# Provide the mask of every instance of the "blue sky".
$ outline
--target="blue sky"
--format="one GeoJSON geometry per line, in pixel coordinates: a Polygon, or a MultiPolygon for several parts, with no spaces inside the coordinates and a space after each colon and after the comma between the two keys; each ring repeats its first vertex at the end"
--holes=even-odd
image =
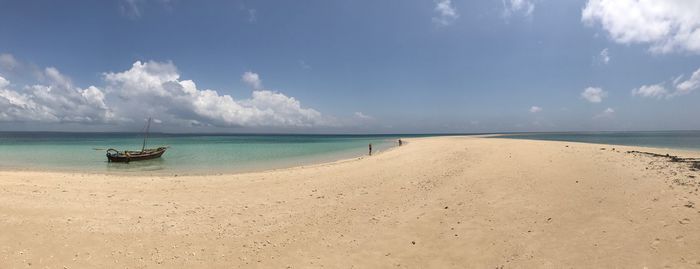
{"type": "Polygon", "coordinates": [[[134,0],[122,1],[0,1],[0,130],[63,130],[108,131],[140,129],[144,117],[156,117],[159,130],[174,132],[304,132],[343,133],[563,131],[700,129],[700,71],[700,33],[700,2],[677,0],[662,1],[610,0],[556,1],[552,0],[432,1],[221,1],[134,0]]]}

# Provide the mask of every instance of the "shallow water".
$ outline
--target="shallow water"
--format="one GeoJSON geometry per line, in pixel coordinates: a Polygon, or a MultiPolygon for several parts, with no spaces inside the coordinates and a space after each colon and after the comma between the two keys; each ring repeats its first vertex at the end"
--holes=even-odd
{"type": "Polygon", "coordinates": [[[590,143],[653,147],[662,148],[693,150],[700,150],[700,131],[651,131],[649,132],[585,132],[577,133],[573,132],[569,133],[529,133],[504,135],[498,137],[524,139],[563,141],[582,142],[590,143]]]}
{"type": "Polygon", "coordinates": [[[383,151],[396,145],[397,136],[391,135],[216,135],[194,134],[151,134],[147,147],[170,146],[162,158],[125,164],[107,162],[105,152],[106,148],[140,150],[142,141],[142,135],[133,133],[62,133],[40,132],[0,132],[0,168],[78,171],[103,173],[166,174],[204,174],[249,171],[296,166],[361,156],[367,154],[367,146],[371,143],[375,152],[383,151]]]}

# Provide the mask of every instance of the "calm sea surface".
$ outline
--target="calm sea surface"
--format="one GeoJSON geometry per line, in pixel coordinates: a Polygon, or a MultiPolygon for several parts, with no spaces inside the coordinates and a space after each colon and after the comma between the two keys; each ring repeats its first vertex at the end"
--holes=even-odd
{"type": "Polygon", "coordinates": [[[526,139],[564,141],[622,145],[635,146],[644,146],[662,148],[694,150],[700,150],[700,131],[657,131],[655,132],[596,132],[574,133],[534,133],[512,134],[499,137],[526,139]]]}
{"type": "Polygon", "coordinates": [[[104,149],[111,148],[122,150],[141,150],[142,134],[130,133],[63,133],[41,132],[0,132],[0,169],[28,169],[103,172],[116,172],[154,174],[201,174],[248,171],[288,167],[355,157],[366,154],[368,144],[372,144],[375,151],[382,151],[394,146],[399,136],[393,135],[213,135],[191,134],[150,134],[147,147],[171,146],[162,158],[125,164],[107,162],[104,149]]]}
{"type": "MultiPolygon", "coordinates": [[[[249,171],[288,167],[343,159],[361,156],[367,154],[367,145],[371,143],[375,151],[383,151],[395,146],[398,138],[420,137],[430,135],[248,135],[236,134],[232,135],[188,134],[151,134],[147,147],[171,146],[161,159],[125,163],[108,163],[104,152],[108,148],[137,150],[141,148],[142,134],[132,133],[64,133],[42,132],[0,132],[0,169],[29,169],[94,172],[101,173],[162,174],[204,174],[249,171]]],[[[500,137],[524,139],[567,141],[696,150],[700,150],[700,131],[672,131],[670,132],[606,132],[584,133],[534,133],[510,134],[500,137]]]]}

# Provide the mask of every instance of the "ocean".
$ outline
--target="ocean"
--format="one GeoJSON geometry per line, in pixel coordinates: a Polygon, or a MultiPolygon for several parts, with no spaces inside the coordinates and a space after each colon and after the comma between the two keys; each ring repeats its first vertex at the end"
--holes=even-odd
{"type": "Polygon", "coordinates": [[[144,134],[132,133],[78,133],[44,132],[0,132],[0,169],[9,170],[29,170],[74,171],[100,173],[165,174],[204,174],[253,171],[289,167],[350,158],[366,155],[368,151],[368,144],[372,143],[374,152],[380,152],[397,145],[398,135],[282,135],[266,134],[262,135],[240,134],[174,134],[154,133],[150,134],[147,147],[170,146],[162,158],[128,163],[108,163],[105,154],[106,149],[113,148],[120,150],[140,150],[144,134]]]}
{"type": "Polygon", "coordinates": [[[543,140],[580,142],[603,144],[608,144],[632,146],[640,146],[675,149],[690,150],[700,151],[700,131],[644,131],[642,132],[573,132],[551,133],[527,133],[509,134],[498,137],[509,138],[543,140]]]}
{"type": "MultiPolygon", "coordinates": [[[[170,146],[162,158],[128,163],[108,163],[105,154],[106,149],[113,148],[120,150],[140,150],[144,134],[134,133],[76,133],[54,132],[0,132],[0,170],[37,170],[145,175],[170,175],[207,174],[255,171],[291,167],[358,157],[367,154],[367,146],[371,143],[375,152],[381,152],[397,145],[397,138],[423,137],[435,135],[301,135],[269,134],[177,134],[155,133],[150,134],[147,147],[170,146]]],[[[700,131],[665,131],[661,132],[605,132],[527,133],[507,134],[498,137],[524,139],[566,141],[693,150],[700,150],[700,131]]]]}

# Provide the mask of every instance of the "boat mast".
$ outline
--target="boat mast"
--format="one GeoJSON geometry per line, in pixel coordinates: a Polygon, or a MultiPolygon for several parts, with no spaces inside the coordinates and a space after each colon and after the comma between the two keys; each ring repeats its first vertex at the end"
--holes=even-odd
{"type": "Polygon", "coordinates": [[[147,141],[150,126],[151,122],[151,116],[150,118],[149,116],[148,121],[146,128],[146,131],[144,137],[143,145],[142,148],[142,152],[145,151],[146,143],[146,139],[147,141]]]}

